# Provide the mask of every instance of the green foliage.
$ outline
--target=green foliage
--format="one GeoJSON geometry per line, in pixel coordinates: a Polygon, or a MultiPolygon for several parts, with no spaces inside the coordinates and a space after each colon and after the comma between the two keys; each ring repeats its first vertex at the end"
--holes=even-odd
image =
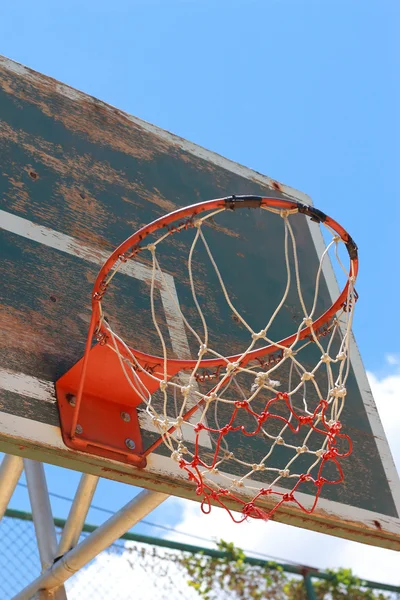
{"type": "MultiPolygon", "coordinates": [[[[353,600],[386,600],[390,597],[385,594],[374,591],[363,586],[362,582],[359,578],[355,577],[350,569],[339,569],[335,571],[329,570],[326,572],[331,575],[331,579],[327,580],[313,580],[314,594],[316,600],[343,600],[351,598],[353,600]]],[[[308,600],[305,588],[302,581],[296,581],[292,580],[287,583],[284,588],[285,596],[288,600],[308,600]]]]}
{"type": "MultiPolygon", "coordinates": [[[[310,600],[305,587],[303,577],[286,575],[280,565],[270,562],[262,566],[256,566],[246,562],[246,557],[242,549],[238,548],[232,543],[220,541],[217,548],[226,555],[222,558],[207,557],[202,554],[192,555],[183,555],[179,558],[179,562],[186,570],[189,577],[189,585],[196,590],[201,600],[310,600]]],[[[328,580],[313,579],[313,584],[315,600],[342,600],[350,598],[354,600],[387,600],[389,596],[374,591],[363,586],[363,582],[353,575],[351,569],[340,569],[336,571],[327,571],[332,577],[328,580]]]]}

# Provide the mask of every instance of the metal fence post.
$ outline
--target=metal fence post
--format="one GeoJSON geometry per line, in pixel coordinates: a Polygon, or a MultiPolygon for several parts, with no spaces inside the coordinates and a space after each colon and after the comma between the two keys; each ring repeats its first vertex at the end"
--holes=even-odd
{"type": "Polygon", "coordinates": [[[306,591],[307,596],[307,600],[317,600],[315,589],[313,585],[311,577],[309,572],[304,573],[304,584],[306,591]]]}

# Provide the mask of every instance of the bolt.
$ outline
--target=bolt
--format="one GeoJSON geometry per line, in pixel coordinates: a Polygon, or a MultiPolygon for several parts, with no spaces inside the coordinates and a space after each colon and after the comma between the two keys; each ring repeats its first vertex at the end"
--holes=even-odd
{"type": "Polygon", "coordinates": [[[131,418],[129,414],[130,413],[125,412],[121,412],[120,417],[121,415],[122,420],[126,422],[130,422],[131,418]]]}
{"type": "Polygon", "coordinates": [[[135,448],[135,443],[132,439],[128,438],[125,441],[126,446],[131,450],[134,450],[135,448]]]}
{"type": "Polygon", "coordinates": [[[75,432],[77,433],[75,434],[82,434],[83,432],[83,427],[81,425],[77,424],[75,432]]]}
{"type": "Polygon", "coordinates": [[[76,404],[76,399],[75,395],[74,395],[70,393],[66,394],[66,399],[71,406],[75,406],[76,404]]]}

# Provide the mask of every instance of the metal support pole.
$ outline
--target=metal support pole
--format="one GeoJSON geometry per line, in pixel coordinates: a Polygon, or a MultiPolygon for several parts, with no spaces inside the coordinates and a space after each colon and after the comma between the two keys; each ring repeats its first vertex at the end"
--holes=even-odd
{"type": "Polygon", "coordinates": [[[120,537],[133,526],[168,498],[167,494],[152,491],[144,490],[90,535],[56,562],[44,573],[22,591],[15,596],[13,600],[30,600],[38,590],[51,590],[61,585],[69,578],[120,537]]]}
{"type": "Polygon", "coordinates": [[[22,472],[23,468],[23,460],[20,456],[5,455],[0,466],[0,520],[1,520],[6,510],[22,472]]]}
{"type": "Polygon", "coordinates": [[[78,543],[86,518],[99,478],[96,476],[84,473],[81,477],[80,482],[73,501],[69,514],[58,545],[56,556],[61,556],[74,547],[78,543]]]}
{"type": "Polygon", "coordinates": [[[304,574],[304,583],[306,591],[307,596],[307,600],[317,600],[314,587],[312,581],[311,577],[309,573],[304,574]]]}
{"type": "MultiPolygon", "coordinates": [[[[43,572],[47,570],[53,563],[56,556],[57,544],[57,540],[48,491],[43,464],[29,459],[24,459],[24,466],[33,518],[39,553],[43,572]]],[[[65,588],[61,587],[54,595],[54,600],[66,600],[65,588]]],[[[41,599],[49,598],[47,592],[39,595],[41,599]]]]}
{"type": "Polygon", "coordinates": [[[56,531],[55,530],[43,464],[29,459],[24,459],[24,465],[35,530],[37,539],[40,558],[43,570],[47,569],[53,562],[56,555],[57,545],[56,531]]]}

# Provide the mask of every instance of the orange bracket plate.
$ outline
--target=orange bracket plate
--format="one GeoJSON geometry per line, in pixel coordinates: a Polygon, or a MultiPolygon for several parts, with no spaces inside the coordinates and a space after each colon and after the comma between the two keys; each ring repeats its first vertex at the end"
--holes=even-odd
{"type": "MultiPolygon", "coordinates": [[[[146,458],[142,456],[143,446],[136,407],[143,401],[124,375],[119,358],[107,345],[96,344],[90,351],[89,358],[75,435],[71,437],[71,430],[74,414],[76,397],[81,378],[83,358],[78,362],[56,382],[56,391],[64,443],[70,448],[137,466],[141,468],[146,467],[146,458]]],[[[158,389],[158,382],[151,378],[144,372],[140,372],[140,378],[150,393],[158,389]]]]}

